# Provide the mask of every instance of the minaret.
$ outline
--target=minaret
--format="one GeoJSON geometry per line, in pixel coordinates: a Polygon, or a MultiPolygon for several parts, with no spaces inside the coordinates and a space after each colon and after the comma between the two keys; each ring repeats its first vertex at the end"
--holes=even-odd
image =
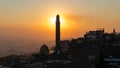
{"type": "Polygon", "coordinates": [[[60,52],[61,51],[60,40],[60,16],[58,14],[56,17],[56,45],[55,52],[60,52]]]}
{"type": "Polygon", "coordinates": [[[117,33],[116,32],[115,27],[113,30],[113,34],[117,33]]]}

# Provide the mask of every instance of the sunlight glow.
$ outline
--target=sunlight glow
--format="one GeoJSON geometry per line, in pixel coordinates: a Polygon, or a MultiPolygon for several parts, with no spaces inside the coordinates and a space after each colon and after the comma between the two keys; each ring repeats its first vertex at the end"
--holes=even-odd
{"type": "MultiPolygon", "coordinates": [[[[56,19],[56,17],[53,17],[49,20],[51,20],[51,24],[55,25],[56,19]]],[[[63,20],[61,16],[60,20],[60,24],[63,24],[63,20]]]]}
{"type": "MultiPolygon", "coordinates": [[[[49,17],[49,25],[51,28],[55,28],[56,18],[57,13],[56,15],[49,17]]],[[[60,16],[60,27],[63,28],[61,29],[66,28],[66,23],[65,19],[61,14],[60,16]]]]}

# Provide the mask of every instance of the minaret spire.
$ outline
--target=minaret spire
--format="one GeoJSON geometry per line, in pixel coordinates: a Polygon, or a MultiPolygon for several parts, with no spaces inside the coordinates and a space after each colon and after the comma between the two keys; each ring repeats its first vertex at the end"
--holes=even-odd
{"type": "Polygon", "coordinates": [[[56,47],[55,51],[58,52],[59,51],[60,52],[61,51],[60,38],[60,17],[58,13],[56,16],[56,47]]]}

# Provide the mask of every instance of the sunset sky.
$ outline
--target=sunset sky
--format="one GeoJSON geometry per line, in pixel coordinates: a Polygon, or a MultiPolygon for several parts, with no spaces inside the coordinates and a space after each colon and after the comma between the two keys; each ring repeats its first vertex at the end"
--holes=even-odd
{"type": "Polygon", "coordinates": [[[55,37],[55,25],[50,20],[58,14],[59,14],[63,20],[61,26],[61,39],[68,39],[80,37],[84,35],[86,31],[93,30],[95,30],[99,28],[105,28],[105,31],[108,32],[112,32],[112,29],[115,28],[117,32],[120,32],[120,0],[0,0],[0,50],[4,50],[0,54],[5,55],[9,51],[14,51],[19,49],[19,51],[23,49],[24,50],[28,51],[32,49],[37,49],[41,44],[45,43],[49,43],[50,41],[54,41],[55,37]],[[28,50],[27,48],[28,46],[28,50]]]}

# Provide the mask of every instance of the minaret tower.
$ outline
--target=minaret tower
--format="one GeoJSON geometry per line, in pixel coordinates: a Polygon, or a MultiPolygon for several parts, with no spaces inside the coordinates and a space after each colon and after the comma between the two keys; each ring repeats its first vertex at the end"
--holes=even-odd
{"type": "Polygon", "coordinates": [[[114,27],[113,32],[113,34],[116,34],[116,31],[114,27]]]}
{"type": "Polygon", "coordinates": [[[56,17],[56,45],[55,52],[60,52],[61,51],[60,38],[60,16],[58,14],[56,17]]]}

